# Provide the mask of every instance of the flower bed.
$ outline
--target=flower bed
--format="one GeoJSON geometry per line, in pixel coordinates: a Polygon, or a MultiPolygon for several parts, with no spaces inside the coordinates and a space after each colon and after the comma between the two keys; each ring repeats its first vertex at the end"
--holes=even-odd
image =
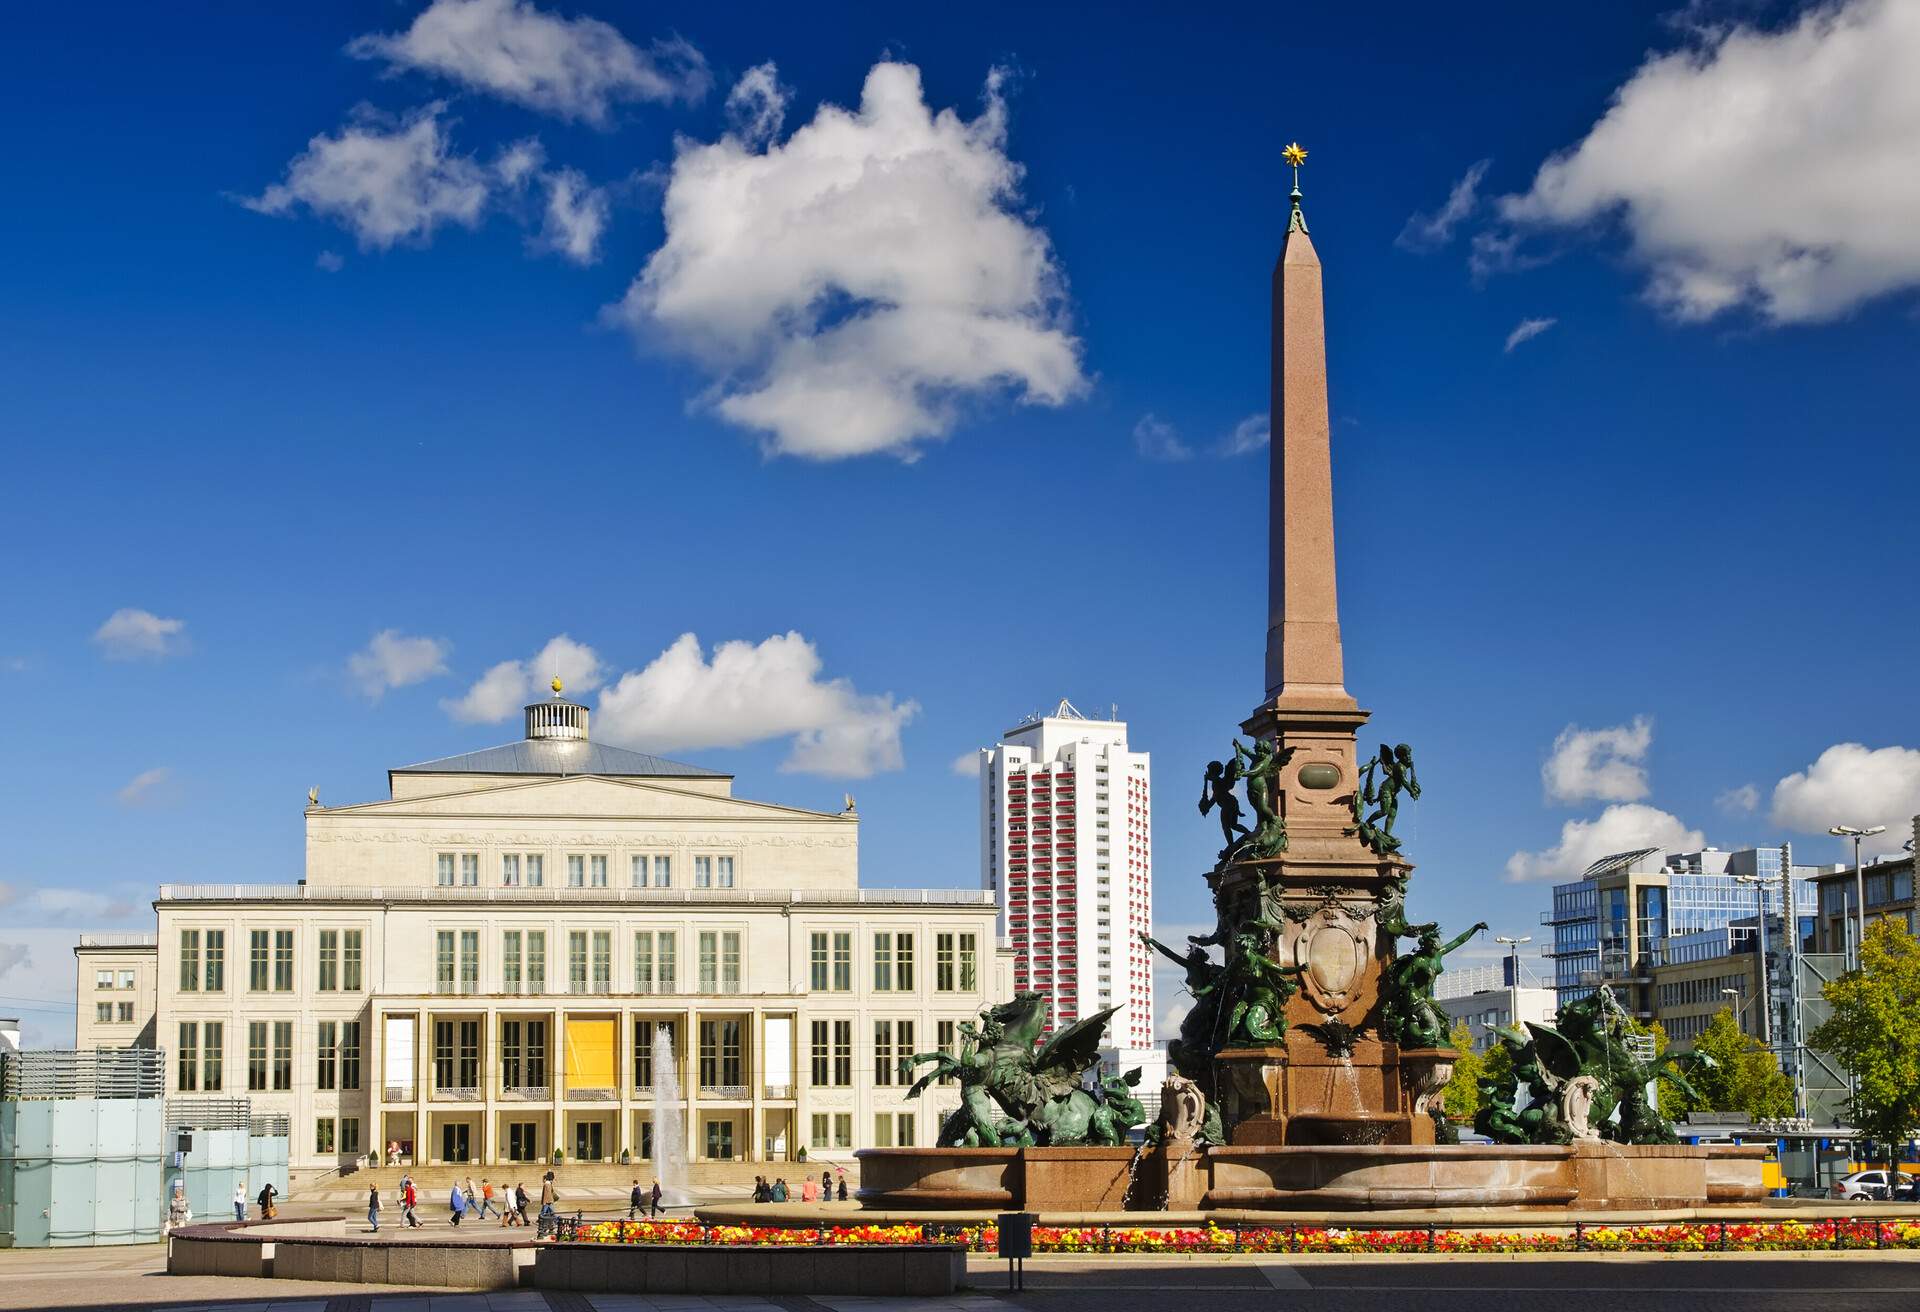
{"type": "MultiPolygon", "coordinates": [[[[1576,1225],[1571,1231],[1538,1232],[1442,1228],[1348,1228],[1311,1226],[1175,1227],[1108,1225],[1034,1228],[1033,1245],[1036,1254],[1426,1253],[1495,1254],[1582,1252],[1753,1252],[1852,1249],[1920,1249],[1920,1219],[1854,1220],[1693,1222],[1655,1226],[1576,1225]]],[[[993,1224],[962,1227],[913,1224],[799,1227],[728,1225],[707,1226],[697,1222],[612,1221],[583,1226],[578,1237],[584,1242],[728,1246],[870,1246],[957,1241],[978,1254],[995,1252],[998,1235],[993,1224]]]]}

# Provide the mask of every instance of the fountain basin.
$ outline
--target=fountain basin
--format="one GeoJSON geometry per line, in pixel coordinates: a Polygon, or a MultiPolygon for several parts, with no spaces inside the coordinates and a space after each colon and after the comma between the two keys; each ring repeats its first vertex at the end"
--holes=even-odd
{"type": "Polygon", "coordinates": [[[1204,1208],[1298,1209],[1495,1208],[1564,1206],[1574,1201],[1579,1191],[1567,1168],[1572,1150],[1559,1146],[1537,1146],[1369,1144],[1359,1145],[1225,1147],[1207,1150],[1208,1184],[1199,1204],[1204,1208]]]}
{"type": "Polygon", "coordinates": [[[886,1148],[858,1150],[855,1155],[862,1171],[858,1199],[866,1208],[1125,1211],[1139,1151],[1131,1147],[1063,1147],[1059,1148],[886,1148]]]}

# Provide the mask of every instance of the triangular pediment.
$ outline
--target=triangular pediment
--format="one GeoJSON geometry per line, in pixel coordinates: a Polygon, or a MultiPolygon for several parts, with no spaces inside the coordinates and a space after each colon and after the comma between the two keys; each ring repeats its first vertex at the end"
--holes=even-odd
{"type": "Polygon", "coordinates": [[[400,817],[452,816],[518,818],[556,817],[658,819],[704,819],[720,821],[838,821],[838,815],[677,788],[665,783],[587,776],[507,781],[499,785],[330,809],[313,815],[400,817]]]}

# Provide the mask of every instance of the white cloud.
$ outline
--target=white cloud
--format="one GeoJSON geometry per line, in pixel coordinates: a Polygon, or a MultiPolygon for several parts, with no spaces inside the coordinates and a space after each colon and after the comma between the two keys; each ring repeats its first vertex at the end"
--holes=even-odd
{"type": "Polygon", "coordinates": [[[1194,453],[1181,436],[1177,427],[1148,412],[1137,421],[1132,431],[1132,437],[1137,452],[1142,458],[1153,461],[1172,462],[1188,460],[1194,453]]]}
{"type": "Polygon", "coordinates": [[[1649,277],[1647,296],[1680,320],[1699,321],[1745,305],[1773,324],[1832,319],[1875,297],[1920,285],[1920,168],[1915,167],[1915,142],[1920,139],[1920,5],[1908,0],[1847,0],[1809,6],[1796,22],[1772,31],[1741,24],[1712,24],[1683,49],[1651,56],[1616,93],[1612,105],[1579,144],[1545,162],[1527,192],[1501,201],[1502,216],[1520,227],[1583,227],[1618,214],[1649,277]]]}
{"type": "Polygon", "coordinates": [[[731,747],[782,737],[794,739],[782,770],[839,777],[861,777],[902,767],[901,730],[920,710],[913,700],[896,701],[892,694],[862,694],[847,679],[821,679],[822,662],[813,645],[798,632],[790,632],[753,644],[742,640],[720,643],[708,661],[695,634],[684,634],[643,670],[628,672],[602,694],[597,711],[596,735],[644,750],[662,752],[701,747],[731,747]]]}
{"type": "Polygon", "coordinates": [[[42,925],[81,925],[123,921],[135,916],[139,910],[131,900],[88,890],[67,888],[39,888],[20,899],[10,918],[14,924],[25,926],[42,925]]]}
{"type": "Polygon", "coordinates": [[[490,667],[461,697],[442,700],[441,707],[459,722],[490,723],[504,721],[531,701],[548,695],[552,678],[559,676],[569,697],[597,689],[605,679],[604,666],[594,649],[563,634],[552,639],[529,660],[507,660],[490,667]]]}
{"type": "Polygon", "coordinates": [[[378,700],[386,690],[408,686],[447,672],[445,660],[451,646],[444,640],[422,636],[407,636],[394,628],[376,633],[366,647],[347,658],[347,673],[368,698],[378,700]]]}
{"type": "Polygon", "coordinates": [[[107,658],[117,660],[160,659],[184,653],[188,647],[184,619],[164,618],[139,608],[123,608],[113,612],[91,637],[107,658]]]}
{"type": "Polygon", "coordinates": [[[268,215],[287,215],[302,205],[315,215],[337,222],[355,234],[361,249],[386,249],[403,242],[424,242],[443,224],[477,227],[488,200],[492,178],[472,157],[452,152],[442,102],[434,102],[397,120],[362,105],[336,135],[317,134],[288,165],[286,181],[268,187],[259,197],[239,199],[246,207],[268,215]]]}
{"type": "Polygon", "coordinates": [[[695,101],[704,96],[712,83],[705,59],[697,49],[679,38],[654,41],[647,51],[635,46],[608,23],[585,16],[567,19],[519,0],[435,0],[404,33],[362,35],[346,47],[351,55],[442,76],[504,99],[563,118],[608,126],[614,105],[638,101],[695,101]]]}
{"type": "Polygon", "coordinates": [[[5,981],[8,975],[17,968],[32,966],[32,953],[29,944],[18,942],[0,942],[0,981],[5,981]]]}
{"type": "Polygon", "coordinates": [[[332,273],[339,272],[344,266],[344,258],[334,251],[323,250],[316,257],[315,261],[316,267],[325,272],[332,273]]]}
{"type": "Polygon", "coordinates": [[[1410,216],[1395,243],[1408,250],[1429,251],[1443,247],[1451,241],[1457,227],[1469,217],[1478,205],[1478,188],[1491,163],[1489,158],[1474,163],[1453,186],[1442,206],[1431,214],[1416,213],[1410,216]]]}
{"type": "Polygon", "coordinates": [[[953,774],[964,777],[977,778],[981,775],[982,759],[980,751],[976,749],[963,752],[953,760],[950,767],[953,774]]]}
{"type": "Polygon", "coordinates": [[[117,792],[116,799],[121,806],[129,808],[147,807],[160,804],[166,800],[170,790],[168,786],[172,773],[168,767],[155,767],[137,775],[117,792]]]}
{"type": "Polygon", "coordinates": [[[1017,192],[1022,169],[1006,156],[1007,114],[1000,70],[988,77],[983,111],[972,120],[927,107],[917,67],[884,61],[869,71],[857,112],[826,104],[783,142],[769,137],[785,106],[770,64],[751,70],[730,97],[736,125],[715,142],[680,141],[664,199],[665,240],[608,318],[644,337],[656,334],[697,358],[716,380],[704,398],[725,420],[765,434],[768,452],[828,460],[885,451],[911,460],[922,443],[946,437],[965,402],[1010,393],[1025,404],[1060,405],[1085,391],[1079,345],[1066,322],[1064,282],[1048,238],[1029,218],[1017,192]]]}
{"type": "Polygon", "coordinates": [[[1652,740],[1651,719],[1637,715],[1630,724],[1598,729],[1583,729],[1569,724],[1555,739],[1551,753],[1541,770],[1548,798],[1569,802],[1593,799],[1609,801],[1633,801],[1646,797],[1649,789],[1644,762],[1652,740]]]}
{"type": "Polygon", "coordinates": [[[1542,318],[1525,318],[1510,332],[1505,341],[1504,351],[1511,354],[1517,346],[1546,332],[1556,325],[1558,321],[1554,316],[1542,318]]]}
{"type": "Polygon", "coordinates": [[[779,85],[776,65],[770,60],[747,71],[728,94],[725,107],[734,135],[744,143],[755,146],[765,144],[777,136],[783,125],[788,92],[779,85]]]}
{"type": "Polygon", "coordinates": [[[1656,848],[1664,852],[1691,850],[1706,846],[1703,832],[1688,828],[1674,815],[1639,802],[1612,805],[1591,820],[1570,820],[1563,826],[1559,844],[1542,852],[1515,852],[1506,863],[1506,878],[1515,882],[1576,877],[1602,856],[1643,848],[1656,848]]]}
{"type": "Polygon", "coordinates": [[[1263,449],[1270,444],[1270,420],[1267,413],[1261,412],[1242,419],[1219,445],[1218,454],[1227,459],[1263,449]]]}
{"type": "Polygon", "coordinates": [[[573,263],[584,266],[595,263],[599,258],[601,242],[610,219],[610,200],[606,190],[591,186],[581,172],[570,167],[541,174],[547,193],[542,215],[542,226],[535,244],[538,248],[554,252],[573,263]]]}
{"type": "Polygon", "coordinates": [[[1752,814],[1757,810],[1759,803],[1759,791],[1755,785],[1748,783],[1722,792],[1715,800],[1716,807],[1725,813],[1732,815],[1752,814]]]}
{"type": "Polygon", "coordinates": [[[1828,747],[1807,769],[1791,773],[1774,785],[1770,815],[1774,823],[1805,833],[1823,834],[1834,825],[1862,828],[1885,825],[1888,833],[1863,842],[1863,854],[1896,851],[1913,833],[1913,819],[1920,814],[1920,750],[1896,746],[1873,749],[1851,742],[1828,747]]]}

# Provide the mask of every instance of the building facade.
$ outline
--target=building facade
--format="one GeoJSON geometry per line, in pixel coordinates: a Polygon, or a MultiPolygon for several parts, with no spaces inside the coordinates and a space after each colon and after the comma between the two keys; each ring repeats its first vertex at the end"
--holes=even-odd
{"type": "Polygon", "coordinates": [[[1001,926],[1014,948],[1014,986],[1047,996],[1054,1028],[1116,1006],[1106,1032],[1123,1068],[1154,1064],[1151,952],[1140,939],[1152,927],[1150,755],[1129,749],[1125,721],[1089,719],[1063,700],[1052,714],[1032,717],[1007,731],[999,744],[980,752],[981,888],[1001,906],[1001,926]]]}
{"type": "Polygon", "coordinates": [[[1744,918],[1751,921],[1763,905],[1771,916],[1780,917],[1788,886],[1793,890],[1796,926],[1803,939],[1811,930],[1816,898],[1810,881],[1815,867],[1790,866],[1787,849],[1765,847],[1728,851],[1714,849],[1666,854],[1652,848],[1609,855],[1592,864],[1578,880],[1554,886],[1552,910],[1542,914],[1542,923],[1552,928],[1556,991],[1560,1005],[1585,996],[1603,982],[1641,1019],[1652,1019],[1656,1007],[1650,991],[1652,969],[1664,961],[1669,940],[1724,927],[1744,918]]]}
{"type": "MultiPolygon", "coordinates": [[[[331,1168],[377,1152],[424,1164],[599,1159],[772,1160],[845,1156],[857,1147],[933,1143],[958,1090],[940,1085],[909,1101],[902,1057],[955,1043],[956,1027],[1011,989],[1013,954],[996,942],[997,903],[983,890],[862,889],[858,883],[858,817],[737,799],[728,775],[592,742],[586,709],[556,697],[527,708],[524,741],[390,771],[387,800],[306,810],[306,878],[295,884],[162,886],[156,904],[154,1035],[168,1053],[169,1095],[245,1094],[257,1112],[290,1118],[294,1170],[331,1168]]],[[[93,1027],[94,971],[140,970],[83,945],[80,1016],[93,1027]]]]}
{"type": "Polygon", "coordinates": [[[1436,998],[1451,1021],[1466,1024],[1471,1032],[1473,1051],[1484,1053],[1498,1041],[1497,1030],[1524,1026],[1525,1022],[1553,1023],[1556,1007],[1556,992],[1522,971],[1518,957],[1509,956],[1494,964],[1443,971],[1436,985],[1436,998]]]}
{"type": "Polygon", "coordinates": [[[76,1049],[82,1051],[115,1048],[156,1046],[154,1027],[158,992],[157,938],[152,934],[83,934],[76,949],[76,1049]]]}
{"type": "Polygon", "coordinates": [[[1852,867],[1834,868],[1815,877],[1818,910],[1816,936],[1819,952],[1852,955],[1858,933],[1857,901],[1860,887],[1864,886],[1867,923],[1889,917],[1901,920],[1911,933],[1916,930],[1913,856],[1908,856],[1864,864],[1857,879],[1852,867]]]}

